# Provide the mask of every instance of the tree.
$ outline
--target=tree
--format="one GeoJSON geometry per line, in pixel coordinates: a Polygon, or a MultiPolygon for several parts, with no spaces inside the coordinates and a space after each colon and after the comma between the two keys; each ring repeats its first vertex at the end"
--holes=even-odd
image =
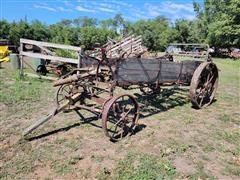
{"type": "Polygon", "coordinates": [[[70,27],[73,22],[71,20],[67,19],[62,19],[64,20],[61,20],[58,24],[62,26],[70,27]]]}
{"type": "Polygon", "coordinates": [[[73,24],[77,27],[85,27],[94,26],[94,28],[97,24],[97,20],[95,18],[91,18],[84,16],[85,17],[80,17],[76,19],[73,20],[73,24]]]}
{"type": "Polygon", "coordinates": [[[20,38],[24,38],[31,39],[33,38],[33,32],[31,28],[30,27],[30,26],[26,21],[20,20],[18,23],[14,22],[10,25],[10,29],[9,31],[8,38],[10,43],[15,45],[18,46],[19,46],[20,42],[20,38]]]}
{"type": "Polygon", "coordinates": [[[49,26],[50,40],[52,42],[66,44],[70,44],[74,45],[80,43],[77,40],[77,31],[76,31],[72,28],[66,27],[60,24],[54,24],[56,25],[51,25],[49,26]]]}
{"type": "Polygon", "coordinates": [[[31,24],[30,28],[32,33],[33,33],[32,39],[33,38],[34,40],[43,41],[48,41],[49,37],[50,39],[50,34],[46,25],[42,24],[40,21],[36,20],[34,20],[31,24]]]}
{"type": "Polygon", "coordinates": [[[115,37],[115,33],[111,30],[104,28],[89,27],[85,27],[80,29],[80,41],[81,45],[84,45],[85,49],[90,49],[94,47],[96,43],[100,43],[100,45],[102,45],[106,43],[108,37],[113,38],[115,37]]]}
{"type": "Polygon", "coordinates": [[[114,31],[116,34],[120,34],[123,35],[127,33],[127,29],[130,24],[130,23],[125,21],[121,14],[117,14],[111,19],[109,19],[101,21],[100,22],[101,27],[106,28],[107,28],[114,31]]]}
{"type": "Polygon", "coordinates": [[[10,25],[6,20],[2,20],[1,22],[0,20],[0,39],[7,39],[8,37],[10,26],[10,25]]]}
{"type": "Polygon", "coordinates": [[[202,29],[204,29],[205,37],[208,43],[213,46],[220,47],[230,47],[235,46],[239,47],[240,45],[240,23],[239,25],[240,19],[240,1],[238,0],[205,0],[203,6],[200,5],[195,2],[194,1],[194,6],[195,10],[197,13],[199,24],[202,24],[202,29]]]}
{"type": "Polygon", "coordinates": [[[184,19],[177,19],[175,23],[176,35],[177,33],[176,38],[177,42],[184,43],[203,43],[204,41],[201,36],[201,33],[198,22],[197,21],[193,21],[184,19]]]}
{"type": "Polygon", "coordinates": [[[131,26],[131,30],[134,34],[141,35],[142,35],[144,45],[150,50],[155,51],[159,50],[164,51],[167,46],[167,45],[173,41],[174,41],[176,34],[175,30],[171,27],[169,22],[168,19],[165,18],[161,16],[159,16],[154,19],[150,20],[140,20],[136,22],[131,26]]]}

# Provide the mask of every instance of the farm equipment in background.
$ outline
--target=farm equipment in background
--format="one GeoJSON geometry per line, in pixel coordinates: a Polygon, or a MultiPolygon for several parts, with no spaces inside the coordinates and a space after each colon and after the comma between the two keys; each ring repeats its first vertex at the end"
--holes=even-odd
{"type": "Polygon", "coordinates": [[[207,44],[194,44],[178,43],[175,43],[171,44],[167,47],[166,52],[171,55],[178,56],[191,57],[195,58],[199,58],[206,57],[206,56],[208,53],[209,45],[207,44]]]}
{"type": "Polygon", "coordinates": [[[231,48],[231,50],[230,57],[236,59],[240,59],[240,49],[238,48],[231,48]]]}
{"type": "Polygon", "coordinates": [[[190,98],[193,106],[199,109],[210,105],[214,98],[218,84],[218,70],[216,66],[209,57],[204,61],[189,61],[175,62],[171,61],[165,57],[161,58],[145,59],[137,57],[132,58],[126,57],[121,57],[113,59],[107,57],[105,48],[101,48],[101,59],[94,58],[83,55],[82,64],[85,60],[92,62],[93,66],[90,64],[76,69],[54,82],[54,86],[59,88],[56,92],[56,106],[47,116],[42,119],[38,120],[24,131],[23,135],[25,136],[44,123],[51,119],[56,115],[63,111],[75,111],[79,113],[80,110],[86,110],[95,114],[102,119],[102,128],[106,136],[113,141],[117,141],[130,134],[134,133],[136,128],[140,112],[139,106],[135,97],[125,92],[134,87],[140,89],[143,97],[161,93],[161,86],[178,85],[185,86],[189,86],[190,98]],[[115,95],[115,88],[121,88],[125,93],[115,95]]]}
{"type": "Polygon", "coordinates": [[[0,40],[0,64],[3,62],[8,62],[10,61],[9,54],[10,56],[10,52],[8,46],[9,44],[7,40],[0,40]]]}

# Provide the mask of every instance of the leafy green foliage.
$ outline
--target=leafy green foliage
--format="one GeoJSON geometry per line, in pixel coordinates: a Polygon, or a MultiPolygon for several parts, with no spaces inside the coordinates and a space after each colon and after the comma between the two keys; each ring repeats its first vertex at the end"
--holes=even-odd
{"type": "Polygon", "coordinates": [[[102,45],[107,42],[107,37],[113,38],[114,36],[114,32],[105,28],[87,27],[85,27],[80,29],[80,36],[79,38],[80,44],[84,45],[84,47],[88,49],[94,47],[95,42],[96,43],[100,43],[102,45]]]}
{"type": "Polygon", "coordinates": [[[199,4],[195,3],[194,2],[195,11],[197,12],[198,16],[198,24],[200,24],[205,27],[203,28],[203,32],[207,41],[211,45],[218,47],[229,47],[234,46],[238,47],[240,46],[240,42],[239,38],[240,34],[240,26],[239,22],[240,16],[240,1],[236,0],[206,0],[204,1],[204,5],[202,8],[199,4]]]}

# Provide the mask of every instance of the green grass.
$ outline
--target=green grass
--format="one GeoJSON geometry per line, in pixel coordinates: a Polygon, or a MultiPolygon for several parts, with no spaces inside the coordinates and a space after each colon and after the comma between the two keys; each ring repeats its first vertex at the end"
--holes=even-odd
{"type": "Polygon", "coordinates": [[[101,173],[98,178],[101,179],[107,179],[109,178],[121,180],[125,180],[129,179],[136,180],[160,179],[168,178],[169,179],[175,179],[173,178],[177,176],[176,170],[171,161],[163,159],[159,159],[146,154],[133,153],[129,153],[125,158],[118,162],[117,167],[113,170],[113,174],[111,176],[111,174],[108,170],[104,169],[101,173]]]}
{"type": "Polygon", "coordinates": [[[228,132],[223,130],[219,130],[217,133],[217,135],[218,139],[222,139],[230,143],[238,145],[240,144],[240,132],[239,130],[228,132]]]}
{"type": "Polygon", "coordinates": [[[69,173],[73,172],[73,170],[70,164],[69,163],[55,162],[52,166],[51,168],[55,171],[54,172],[60,175],[65,175],[69,173]]]}
{"type": "Polygon", "coordinates": [[[41,96],[46,94],[50,91],[51,93],[52,91],[50,87],[50,83],[42,80],[25,77],[24,79],[20,79],[18,75],[19,74],[14,74],[8,77],[8,81],[0,81],[0,102],[1,102],[7,105],[11,105],[14,106],[14,105],[23,103],[28,102],[36,102],[40,100],[41,96]]]}
{"type": "Polygon", "coordinates": [[[234,165],[230,164],[226,166],[224,170],[224,174],[229,175],[234,175],[240,177],[240,169],[238,165],[234,165]]]}

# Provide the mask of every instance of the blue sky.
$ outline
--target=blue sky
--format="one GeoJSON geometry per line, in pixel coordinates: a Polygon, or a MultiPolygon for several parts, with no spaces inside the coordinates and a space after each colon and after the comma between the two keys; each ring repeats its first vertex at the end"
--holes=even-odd
{"type": "MultiPolygon", "coordinates": [[[[96,18],[100,20],[110,18],[112,18],[115,14],[120,13],[126,19],[130,21],[135,21],[139,19],[146,19],[153,18],[159,15],[164,15],[173,21],[178,18],[194,19],[195,15],[192,4],[192,0],[0,0],[0,18],[3,19],[10,20],[8,21],[18,20],[26,16],[28,21],[33,21],[31,20],[37,19],[48,24],[51,24],[59,21],[62,19],[72,19],[76,18],[80,16],[86,16],[96,18]]],[[[203,0],[195,0],[201,3],[203,0]]]]}

